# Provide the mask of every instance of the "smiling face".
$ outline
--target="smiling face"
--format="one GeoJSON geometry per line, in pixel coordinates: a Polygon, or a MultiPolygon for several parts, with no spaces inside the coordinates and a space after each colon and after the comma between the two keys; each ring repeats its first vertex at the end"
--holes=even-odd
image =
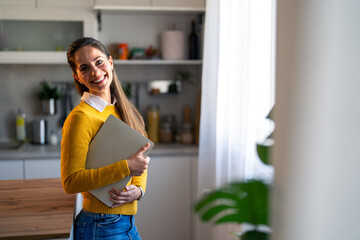
{"type": "Polygon", "coordinates": [[[105,54],[97,48],[89,46],[84,46],[76,51],[74,55],[75,69],[76,73],[73,74],[74,78],[80,83],[86,86],[89,90],[89,92],[102,98],[106,101],[111,102],[111,98],[110,87],[113,77],[113,61],[111,57],[107,58],[105,54]]]}

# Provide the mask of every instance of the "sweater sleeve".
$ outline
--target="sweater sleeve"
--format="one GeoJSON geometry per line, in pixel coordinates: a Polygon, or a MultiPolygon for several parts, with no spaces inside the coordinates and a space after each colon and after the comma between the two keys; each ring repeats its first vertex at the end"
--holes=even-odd
{"type": "Polygon", "coordinates": [[[93,137],[96,133],[90,119],[83,112],[72,112],[68,117],[65,123],[62,131],[61,152],[61,177],[64,190],[68,193],[86,192],[118,181],[131,174],[130,173],[126,160],[121,160],[110,165],[96,169],[85,169],[86,159],[89,145],[93,137]]]}
{"type": "Polygon", "coordinates": [[[140,186],[144,191],[144,192],[146,191],[147,175],[147,170],[140,176],[136,176],[132,177],[131,185],[132,184],[138,186],[140,186]]]}

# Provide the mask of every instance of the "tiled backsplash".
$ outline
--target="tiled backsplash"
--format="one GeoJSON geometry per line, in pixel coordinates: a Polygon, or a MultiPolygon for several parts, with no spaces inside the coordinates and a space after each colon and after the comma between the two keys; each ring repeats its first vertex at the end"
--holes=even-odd
{"type": "MultiPolygon", "coordinates": [[[[41,111],[41,102],[37,99],[36,94],[40,89],[40,83],[45,80],[51,82],[73,82],[72,72],[67,65],[44,65],[40,64],[32,65],[4,64],[6,65],[0,65],[0,113],[0,140],[15,139],[15,118],[19,107],[26,113],[29,129],[33,120],[38,117],[46,117],[48,124],[48,131],[55,130],[60,136],[61,130],[60,117],[62,116],[61,99],[57,102],[58,112],[55,116],[44,116],[41,111]]],[[[178,123],[182,123],[182,109],[185,105],[196,106],[199,89],[187,83],[183,83],[182,88],[182,93],[177,95],[165,95],[152,96],[147,94],[146,85],[147,81],[152,80],[169,80],[174,78],[174,73],[179,69],[175,66],[171,67],[157,66],[116,66],[116,71],[119,77],[122,82],[139,82],[139,104],[141,113],[145,117],[148,106],[153,103],[160,105],[160,114],[175,114],[178,123]]],[[[197,66],[189,66],[185,69],[191,73],[193,81],[200,82],[200,76],[198,76],[197,66]]],[[[193,107],[192,118],[193,118],[195,110],[193,107]]]]}

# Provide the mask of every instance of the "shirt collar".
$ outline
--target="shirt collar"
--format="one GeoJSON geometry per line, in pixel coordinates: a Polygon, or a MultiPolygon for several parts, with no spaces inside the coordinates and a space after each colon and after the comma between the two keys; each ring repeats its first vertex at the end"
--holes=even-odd
{"type": "Polygon", "coordinates": [[[107,106],[113,106],[116,102],[116,98],[115,101],[114,99],[112,104],[97,96],[88,92],[84,92],[81,98],[81,100],[85,102],[100,112],[104,112],[103,111],[106,107],[107,106]]]}

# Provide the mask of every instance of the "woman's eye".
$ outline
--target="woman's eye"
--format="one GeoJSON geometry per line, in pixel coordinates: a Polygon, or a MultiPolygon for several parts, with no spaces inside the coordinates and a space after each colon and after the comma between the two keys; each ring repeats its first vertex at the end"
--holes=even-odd
{"type": "Polygon", "coordinates": [[[80,70],[82,72],[84,72],[88,70],[89,68],[85,66],[83,67],[81,67],[80,70]]]}
{"type": "Polygon", "coordinates": [[[103,62],[103,60],[98,60],[96,61],[97,65],[101,65],[103,62]]]}

